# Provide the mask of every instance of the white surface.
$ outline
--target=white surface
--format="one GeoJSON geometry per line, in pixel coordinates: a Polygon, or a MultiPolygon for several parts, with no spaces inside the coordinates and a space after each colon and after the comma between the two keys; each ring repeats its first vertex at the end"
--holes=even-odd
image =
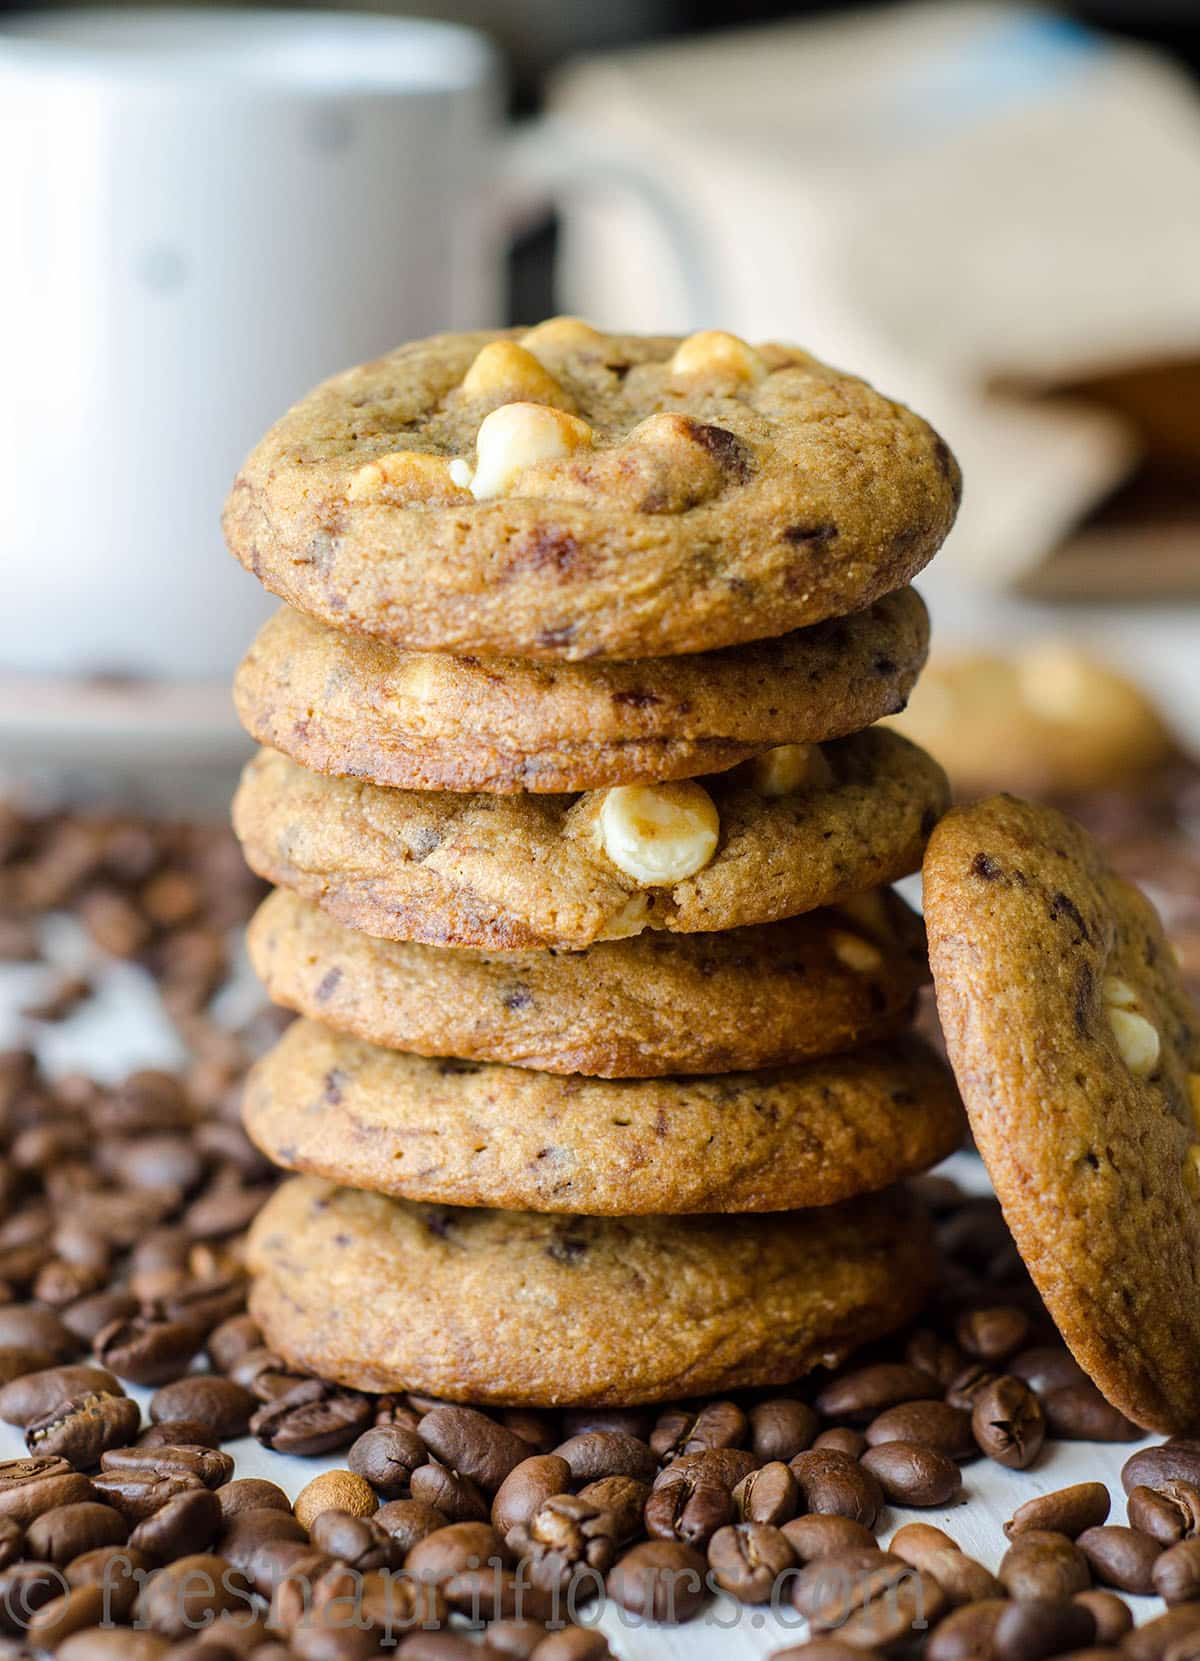
{"type": "MultiPolygon", "coordinates": [[[[99,994],[66,1023],[39,1028],[21,1021],[15,1011],[43,985],[48,971],[34,967],[0,966],[0,1045],[36,1039],[47,1069],[56,1074],[83,1065],[103,1080],[115,1080],[134,1067],[153,1064],[176,1065],[180,1059],[177,1044],[164,1020],[148,977],[129,965],[117,965],[100,976],[99,994]]],[[[983,1459],[964,1467],[964,1505],[918,1512],[890,1509],[880,1534],[881,1544],[904,1521],[923,1520],[945,1528],[966,1550],[994,1571],[1007,1546],[1001,1526],[1023,1500],[1076,1481],[1104,1480],[1113,1496],[1112,1522],[1126,1521],[1119,1473],[1132,1445],[1056,1444],[1031,1471],[1017,1474],[983,1459]]],[[[788,1606],[779,1617],[720,1596],[712,1601],[698,1620],[678,1629],[638,1625],[614,1605],[607,1606],[599,1622],[623,1661],[749,1661],[804,1636],[803,1624],[788,1606]]],[[[273,1479],[293,1496],[318,1472],[344,1465],[344,1454],[309,1460],[280,1456],[248,1438],[226,1446],[236,1459],[237,1475],[273,1479]]],[[[75,925],[57,920],[47,937],[47,953],[64,969],[86,965],[89,950],[75,925]]],[[[258,996],[243,968],[226,997],[230,1019],[245,1018],[258,996]]],[[[947,1167],[968,1187],[982,1190],[987,1184],[978,1159],[960,1154],[947,1167]]],[[[18,1430],[0,1424],[0,1458],[17,1457],[26,1451],[18,1430]]],[[[1154,1599],[1130,1599],[1140,1621],[1161,1607],[1154,1599]]],[[[131,1388],[130,1392],[145,1405],[151,1392],[131,1388]]]]}

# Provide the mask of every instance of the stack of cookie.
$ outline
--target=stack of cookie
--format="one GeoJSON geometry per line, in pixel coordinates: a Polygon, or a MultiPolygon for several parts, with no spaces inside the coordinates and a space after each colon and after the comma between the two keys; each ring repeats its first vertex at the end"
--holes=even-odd
{"type": "Polygon", "coordinates": [[[226,511],[231,548],[289,607],[266,626],[238,674],[237,707],[263,750],[245,771],[234,821],[251,866],[279,886],[252,924],[249,949],[273,999],[303,1015],[253,1073],[244,1103],[248,1132],[275,1163],[299,1174],[267,1206],[254,1229],[255,1312],[271,1344],[293,1363],[357,1387],[511,1404],[626,1403],[788,1380],[902,1323],[927,1292],[932,1266],[927,1227],[897,1184],[959,1143],[962,1111],[943,1067],[906,1028],[924,969],[920,924],[886,885],[916,869],[948,792],[940,768],[906,739],[871,724],[902,707],[926,656],[927,616],[908,584],[950,529],[960,481],[948,449],[920,418],[798,350],[709,332],[681,339],[610,336],[570,318],[528,330],[434,337],[332,380],[291,411],[251,456],[226,511]]]}

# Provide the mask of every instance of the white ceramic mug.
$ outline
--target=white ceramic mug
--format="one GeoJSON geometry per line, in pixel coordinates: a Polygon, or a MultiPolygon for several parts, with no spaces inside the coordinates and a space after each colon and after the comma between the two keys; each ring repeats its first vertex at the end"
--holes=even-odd
{"type": "MultiPolygon", "coordinates": [[[[6,594],[0,610],[0,677],[126,672],[172,682],[227,678],[269,601],[221,549],[219,507],[241,457],[282,410],[325,375],[426,332],[496,323],[502,311],[503,243],[521,201],[600,174],[652,197],[654,189],[628,159],[586,153],[565,130],[538,124],[518,137],[502,126],[499,66],[484,37],[456,26],[363,14],[213,10],[79,10],[13,17],[0,24],[0,219],[10,246],[1,261],[0,496],[6,594]]],[[[678,256],[701,287],[701,257],[668,200],[654,201],[678,256]]]]}

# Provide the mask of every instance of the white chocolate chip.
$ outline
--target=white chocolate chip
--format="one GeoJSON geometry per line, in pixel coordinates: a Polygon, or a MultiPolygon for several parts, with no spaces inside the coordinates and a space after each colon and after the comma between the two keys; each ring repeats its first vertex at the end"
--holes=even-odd
{"type": "Polygon", "coordinates": [[[604,346],[606,336],[585,321],[576,317],[564,315],[548,319],[528,330],[521,338],[520,345],[536,357],[543,351],[556,354],[573,350],[592,350],[604,346]]]}
{"type": "Polygon", "coordinates": [[[706,790],[693,781],[650,786],[621,786],[606,792],[598,815],[601,847],[615,866],[643,886],[671,885],[697,873],[709,863],[716,850],[720,829],[718,811],[706,790]]]}
{"type": "Polygon", "coordinates": [[[1137,1078],[1148,1078],[1153,1074],[1159,1063],[1161,1045],[1158,1031],[1146,1017],[1132,1010],[1110,1004],[1107,1014],[1121,1056],[1130,1072],[1137,1078]]]}
{"type": "Polygon", "coordinates": [[[801,790],[827,786],[832,780],[831,769],[819,746],[811,744],[793,744],[775,747],[754,759],[751,765],[751,778],[754,789],[764,797],[780,797],[801,790]]]}
{"type": "Polygon", "coordinates": [[[460,494],[463,488],[455,476],[455,463],[444,456],[425,452],[399,451],[386,454],[358,468],[351,477],[346,490],[348,500],[367,501],[390,495],[401,496],[410,501],[451,499],[460,494]]]}
{"type": "Polygon", "coordinates": [[[484,399],[503,394],[506,402],[521,400],[557,406],[570,402],[564,389],[531,352],[511,340],[491,341],[479,351],[462,381],[462,392],[468,399],[484,399]]]}
{"type": "Polygon", "coordinates": [[[878,972],[883,966],[883,955],[875,945],[848,931],[834,930],[829,935],[829,942],[834,955],[843,966],[858,974],[869,974],[878,972]]]}
{"type": "Polygon", "coordinates": [[[677,381],[706,380],[752,385],[762,380],[767,375],[767,366],[760,354],[738,336],[719,330],[705,330],[691,335],[681,342],[671,359],[669,368],[672,379],[677,381]]]}
{"type": "Polygon", "coordinates": [[[1105,977],[1102,986],[1103,1001],[1110,1007],[1127,1008],[1136,1008],[1140,1000],[1135,989],[1127,982],[1119,977],[1110,975],[1105,977]]]}
{"type": "MultiPolygon", "coordinates": [[[[534,402],[511,402],[494,409],[481,423],[476,440],[477,461],[468,485],[476,501],[512,494],[514,484],[521,471],[537,463],[563,458],[592,442],[593,432],[586,423],[562,411],[534,402]]],[[[452,466],[451,472],[456,481],[464,476],[463,469],[452,466]]]]}

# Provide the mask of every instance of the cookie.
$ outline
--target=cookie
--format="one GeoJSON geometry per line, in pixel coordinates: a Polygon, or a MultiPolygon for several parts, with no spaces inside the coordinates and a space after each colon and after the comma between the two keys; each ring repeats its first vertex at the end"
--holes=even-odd
{"type": "Polygon", "coordinates": [[[1167,1433],[1200,1429],[1200,1150],[1200,1024],[1151,904],[1112,872],[1084,830],[1052,809],[1000,797],[952,813],[935,831],[925,863],[925,906],[940,1017],[975,1135],[1019,1250],[1068,1345],[1108,1399],[1139,1424],[1167,1433]]]}
{"type": "Polygon", "coordinates": [[[411,649],[564,659],[664,657],[771,637],[861,609],[909,582],[930,559],[953,523],[960,492],[960,473],[945,443],[915,414],[794,347],[748,345],[714,330],[685,339],[602,334],[577,320],[559,318],[533,329],[446,334],[415,342],[325,382],[284,416],[247,460],[225,509],[225,533],[232,552],[271,590],[310,616],[411,649]]]}
{"type": "Polygon", "coordinates": [[[725,769],[770,746],[843,737],[903,708],[926,656],[929,619],[916,591],[904,589],[856,616],[827,622],[773,641],[695,656],[630,663],[547,664],[399,651],[381,642],[341,632],[285,608],[265,625],[238,672],[234,696],[242,723],[255,739],[314,770],[406,789],[566,792],[696,776],[725,769]]]}
{"type": "Polygon", "coordinates": [[[856,897],[845,912],[824,910],[772,924],[714,934],[672,935],[658,932],[569,952],[492,953],[379,940],[343,926],[312,902],[279,889],[263,903],[246,936],[252,965],[273,1002],[386,1048],[594,1076],[643,1077],[682,1072],[722,1072],[784,1065],[832,1053],[892,1032],[904,1021],[927,974],[923,930],[916,916],[889,890],[856,897]]]}
{"type": "Polygon", "coordinates": [[[625,1405],[791,1381],[820,1363],[833,1365],[857,1347],[898,1328],[919,1308],[934,1279],[935,1257],[927,1219],[911,1199],[897,1191],[824,1211],[741,1218],[587,1218],[422,1206],[302,1178],[285,1183],[259,1213],[250,1234],[251,1308],[268,1344],[292,1365],[365,1391],[416,1391],[449,1401],[530,1406],[625,1405]]]}
{"type": "Polygon", "coordinates": [[[311,773],[274,751],[262,751],[245,770],[234,804],[234,825],[253,870],[315,901],[340,921],[380,938],[505,950],[547,947],[576,948],[653,929],[704,933],[776,920],[835,903],[913,871],[947,796],[944,774],[928,757],[895,734],[874,729],[800,755],[793,771],[790,754],[751,779],[734,773],[642,789],[632,786],[574,796],[507,796],[398,791],[311,773]]]}
{"type": "Polygon", "coordinates": [[[965,799],[1001,789],[1046,800],[1123,784],[1134,787],[1168,760],[1176,746],[1163,717],[1141,689],[1103,664],[1063,642],[1049,641],[1009,657],[975,653],[933,662],[923,676],[905,713],[894,721],[897,729],[930,750],[947,769],[956,796],[965,799]]]}
{"type": "Polygon", "coordinates": [[[242,1098],[248,1135],[274,1164],[368,1190],[431,1203],[601,1215],[784,1210],[835,1203],[922,1171],[960,1146],[964,1128],[958,1097],[947,1072],[922,1043],[909,1037],[775,1072],[618,1081],[559,1076],[501,1065],[430,1059],[380,1048],[300,1020],[253,1069],[242,1098]]]}

